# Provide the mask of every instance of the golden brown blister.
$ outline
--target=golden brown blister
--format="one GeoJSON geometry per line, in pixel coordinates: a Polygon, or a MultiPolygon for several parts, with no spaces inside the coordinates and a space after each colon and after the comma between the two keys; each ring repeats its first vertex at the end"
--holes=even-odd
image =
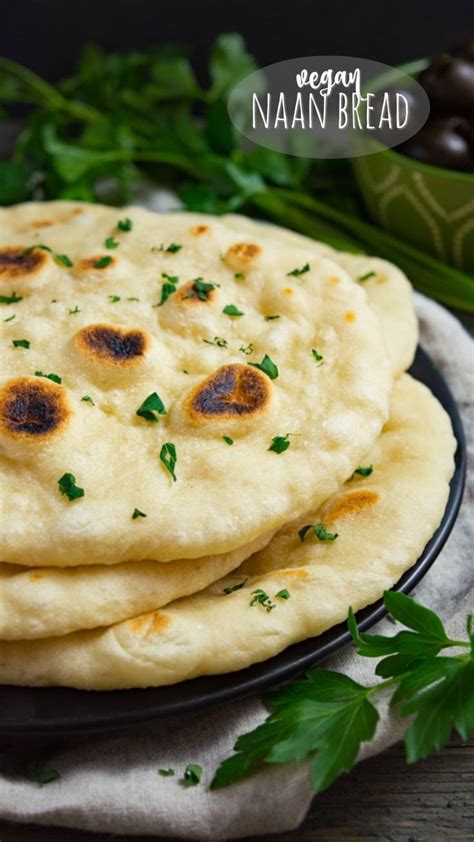
{"type": "Polygon", "coordinates": [[[0,248],[0,280],[9,282],[14,281],[16,282],[25,278],[30,278],[36,276],[43,268],[49,260],[48,252],[38,248],[32,249],[25,246],[5,246],[0,248]]]}
{"type": "Polygon", "coordinates": [[[109,324],[93,324],[83,328],[76,333],[74,343],[77,350],[91,362],[111,367],[132,367],[141,362],[151,345],[151,340],[147,332],[139,328],[128,329],[109,324]]]}
{"type": "Polygon", "coordinates": [[[192,421],[197,422],[212,419],[230,420],[239,417],[243,418],[260,416],[267,410],[272,396],[271,380],[257,369],[244,364],[230,364],[221,367],[195,388],[185,403],[185,410],[192,421]]]}

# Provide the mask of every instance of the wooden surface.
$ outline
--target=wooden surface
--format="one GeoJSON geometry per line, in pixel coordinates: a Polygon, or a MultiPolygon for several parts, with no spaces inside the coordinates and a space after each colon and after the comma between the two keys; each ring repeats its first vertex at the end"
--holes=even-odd
{"type": "MultiPolygon", "coordinates": [[[[314,799],[309,815],[301,827],[291,833],[253,837],[249,842],[317,842],[407,842],[474,842],[474,739],[466,744],[454,738],[443,751],[409,768],[405,764],[403,745],[399,744],[386,752],[360,765],[350,774],[339,780],[330,790],[314,799]]],[[[119,837],[108,834],[94,834],[66,829],[0,824],[0,842],[114,842],[152,842],[152,837],[119,837]]],[[[160,837],[160,842],[176,842],[160,837]]]]}

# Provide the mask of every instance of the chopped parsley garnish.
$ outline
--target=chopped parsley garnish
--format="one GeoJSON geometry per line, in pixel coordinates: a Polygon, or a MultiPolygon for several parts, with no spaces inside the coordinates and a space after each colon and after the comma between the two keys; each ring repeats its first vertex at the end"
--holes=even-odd
{"type": "Polygon", "coordinates": [[[52,769],[48,770],[42,768],[39,762],[34,762],[29,765],[28,770],[29,777],[41,787],[60,778],[60,773],[56,770],[52,769]]]}
{"type": "Polygon", "coordinates": [[[165,247],[162,243],[158,249],[152,249],[152,251],[157,251],[166,253],[170,254],[174,254],[180,251],[183,246],[174,242],[165,247]]]}
{"type": "Polygon", "coordinates": [[[249,363],[249,365],[255,367],[263,372],[272,380],[276,379],[279,375],[278,369],[276,365],[266,353],[260,363],[249,363]]]}
{"type": "Polygon", "coordinates": [[[68,268],[73,266],[73,263],[67,255],[63,254],[55,254],[54,257],[56,262],[68,268]]]}
{"type": "Polygon", "coordinates": [[[15,340],[16,339],[12,340],[12,343],[15,348],[19,347],[29,349],[30,347],[30,343],[28,340],[24,339],[19,339],[15,340]]]}
{"type": "Polygon", "coordinates": [[[112,257],[110,256],[103,256],[95,261],[94,264],[94,268],[100,269],[104,268],[108,266],[112,263],[112,257]]]}
{"type": "Polygon", "coordinates": [[[366,477],[371,475],[374,469],[372,464],[369,466],[360,466],[354,471],[354,475],[359,475],[362,477],[366,477]]]}
{"type": "Polygon", "coordinates": [[[177,461],[177,457],[175,445],[169,442],[163,445],[160,452],[160,460],[171,475],[174,481],[176,481],[176,476],[174,471],[177,461]]]}
{"type": "Polygon", "coordinates": [[[192,287],[185,293],[184,297],[185,299],[192,298],[196,295],[197,298],[202,301],[208,301],[209,295],[212,290],[215,289],[215,284],[203,282],[201,277],[197,277],[192,283],[192,287]]]}
{"type": "Polygon", "coordinates": [[[184,786],[189,787],[196,786],[201,780],[203,770],[200,765],[191,763],[187,765],[184,774],[184,786]]]}
{"type": "Polygon", "coordinates": [[[8,305],[10,304],[17,303],[23,300],[23,296],[19,296],[14,292],[12,292],[10,296],[2,295],[0,295],[0,303],[8,305]]]}
{"type": "Polygon", "coordinates": [[[219,347],[226,347],[228,346],[228,342],[224,339],[216,336],[213,340],[203,339],[202,341],[207,344],[211,345],[215,345],[219,347]]]}
{"type": "Polygon", "coordinates": [[[239,349],[239,351],[246,355],[251,355],[253,352],[253,344],[251,341],[247,346],[243,346],[243,344],[239,349]]]}
{"type": "Polygon", "coordinates": [[[245,273],[241,272],[238,272],[234,274],[234,278],[238,280],[242,280],[246,278],[245,273]]]}
{"type": "Polygon", "coordinates": [[[121,297],[117,295],[109,295],[108,297],[111,303],[116,303],[121,300],[121,297]]]}
{"type": "Polygon", "coordinates": [[[316,349],[312,349],[312,354],[315,361],[320,362],[324,360],[324,358],[316,349]]]}
{"type": "Polygon", "coordinates": [[[226,443],[226,444],[230,446],[234,444],[234,440],[231,437],[223,435],[223,439],[226,443]]]}
{"type": "Polygon", "coordinates": [[[226,305],[223,309],[223,313],[229,316],[234,318],[243,316],[244,314],[243,312],[238,309],[235,305],[231,304],[230,305],[226,305]]]}
{"type": "Polygon", "coordinates": [[[15,319],[16,318],[16,314],[14,314],[9,317],[6,318],[2,321],[5,323],[9,322],[15,319]]]}
{"type": "Polygon", "coordinates": [[[59,490],[63,494],[67,496],[70,501],[83,497],[85,493],[83,488],[76,485],[76,477],[71,473],[65,473],[58,481],[59,490]]]}
{"type": "Polygon", "coordinates": [[[171,768],[161,768],[158,770],[158,774],[163,777],[167,777],[174,776],[175,774],[175,770],[171,768]]]}
{"type": "Polygon", "coordinates": [[[118,248],[120,244],[118,240],[117,240],[112,236],[105,238],[104,244],[104,248],[105,247],[109,249],[114,249],[118,248]]]}
{"type": "Polygon", "coordinates": [[[145,518],[148,516],[147,515],[137,508],[135,508],[132,515],[132,519],[134,520],[140,518],[145,518]]]}
{"type": "Polygon", "coordinates": [[[166,414],[166,409],[164,403],[156,392],[153,392],[147,397],[136,411],[136,415],[142,417],[148,421],[154,422],[158,422],[158,419],[155,414],[164,415],[166,414]]]}
{"type": "Polygon", "coordinates": [[[245,579],[235,585],[224,588],[223,591],[224,594],[229,594],[234,592],[243,588],[248,580],[248,578],[245,579]]]}
{"type": "Polygon", "coordinates": [[[292,434],[287,434],[284,436],[277,436],[273,437],[271,446],[267,449],[279,454],[287,450],[290,446],[289,436],[292,434]]]}
{"type": "Polygon", "coordinates": [[[299,277],[309,271],[310,271],[310,267],[309,263],[307,263],[301,268],[296,268],[286,274],[289,276],[299,277]]]}
{"type": "Polygon", "coordinates": [[[138,302],[141,300],[137,297],[127,297],[127,301],[134,302],[138,302]]]}
{"type": "Polygon", "coordinates": [[[269,613],[277,606],[273,603],[267,593],[261,589],[257,589],[252,592],[252,598],[250,602],[250,606],[261,605],[269,613]]]}
{"type": "Polygon", "coordinates": [[[266,322],[267,321],[277,320],[281,318],[281,316],[276,314],[274,315],[267,315],[264,317],[266,322]]]}
{"type": "Polygon", "coordinates": [[[171,276],[166,273],[162,273],[161,277],[166,279],[166,282],[162,284],[162,292],[161,299],[157,306],[161,306],[166,302],[170,295],[176,292],[176,286],[179,281],[179,276],[171,276]]]}
{"type": "Polygon", "coordinates": [[[125,218],[118,221],[117,226],[118,230],[122,231],[123,232],[127,232],[131,231],[133,227],[133,223],[131,219],[129,218],[125,218]]]}
{"type": "Polygon", "coordinates": [[[32,252],[37,249],[46,251],[52,254],[55,261],[58,264],[69,268],[73,266],[73,263],[67,255],[55,253],[49,246],[42,244],[37,244],[39,245],[34,245],[26,249],[23,253],[24,256],[26,256],[32,252]]]}
{"type": "Polygon", "coordinates": [[[361,276],[359,276],[357,280],[360,282],[362,282],[376,276],[376,273],[373,271],[368,271],[368,272],[361,276]]]}
{"type": "Polygon", "coordinates": [[[70,315],[73,315],[78,313],[81,312],[77,304],[72,310],[71,307],[68,311],[69,316],[70,315]]]}
{"type": "Polygon", "coordinates": [[[311,524],[303,526],[298,532],[298,535],[301,541],[304,542],[306,535],[309,530],[312,530],[315,536],[321,541],[334,541],[338,537],[338,533],[331,533],[327,532],[323,524],[319,523],[320,524],[311,524]]]}
{"type": "Polygon", "coordinates": [[[50,380],[56,383],[61,385],[62,381],[61,377],[54,373],[46,374],[40,371],[35,371],[35,376],[42,377],[50,380]]]}
{"type": "Polygon", "coordinates": [[[275,598],[283,599],[284,600],[288,600],[290,597],[290,593],[287,589],[283,589],[281,590],[275,594],[275,598]]]}
{"type": "Polygon", "coordinates": [[[81,401],[90,403],[91,405],[95,406],[95,404],[93,400],[90,396],[86,395],[86,396],[81,397],[81,401]]]}

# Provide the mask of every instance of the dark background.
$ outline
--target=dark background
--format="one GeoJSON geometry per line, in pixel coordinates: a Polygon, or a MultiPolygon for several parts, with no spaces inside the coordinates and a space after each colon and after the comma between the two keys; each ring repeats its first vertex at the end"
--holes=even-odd
{"type": "Polygon", "coordinates": [[[261,64],[311,54],[357,55],[392,64],[443,51],[474,31],[474,3],[470,0],[352,0],[229,0],[75,0],[0,0],[0,54],[26,64],[52,80],[68,73],[83,43],[94,39],[106,48],[135,49],[168,41],[190,43],[194,49],[198,69],[203,67],[205,54],[217,34],[223,31],[240,31],[261,64]]]}

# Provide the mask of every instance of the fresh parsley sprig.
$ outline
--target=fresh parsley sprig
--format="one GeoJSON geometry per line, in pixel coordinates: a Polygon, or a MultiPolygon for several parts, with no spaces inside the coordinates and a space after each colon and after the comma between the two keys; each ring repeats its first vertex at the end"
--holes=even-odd
{"type": "Polygon", "coordinates": [[[355,763],[361,743],[371,740],[376,731],[379,715],[371,699],[382,692],[394,689],[390,704],[398,709],[400,717],[413,717],[404,735],[407,763],[413,763],[445,745],[453,728],[464,741],[474,733],[474,638],[472,614],[467,619],[467,640],[450,640],[440,619],[434,612],[401,593],[387,591],[384,595],[385,606],[393,618],[408,627],[392,637],[359,632],[353,612],[349,612],[348,625],[359,655],[366,657],[383,657],[374,672],[385,680],[366,687],[340,673],[320,668],[310,669],[305,680],[286,685],[268,698],[272,711],[264,723],[237,740],[234,754],[220,765],[211,784],[214,790],[246,777],[264,764],[310,760],[313,787],[317,793],[327,789],[339,775],[350,770],[355,763]],[[451,648],[461,649],[460,653],[444,655],[438,653],[451,648]]]}

